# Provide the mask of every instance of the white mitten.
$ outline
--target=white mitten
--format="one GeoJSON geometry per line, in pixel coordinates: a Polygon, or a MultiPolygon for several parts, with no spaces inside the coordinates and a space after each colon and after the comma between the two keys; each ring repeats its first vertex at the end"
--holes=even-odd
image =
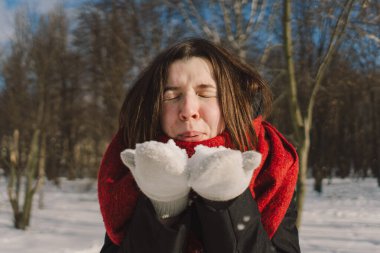
{"type": "Polygon", "coordinates": [[[248,187],[252,177],[253,171],[260,165],[261,159],[261,154],[255,151],[247,151],[243,153],[237,150],[233,150],[224,147],[212,148],[200,145],[195,148],[195,154],[188,160],[188,169],[190,174],[189,185],[201,196],[206,199],[214,201],[227,201],[233,199],[243,193],[248,187]]]}
{"type": "Polygon", "coordinates": [[[128,149],[121,152],[121,158],[124,164],[129,168],[142,192],[150,199],[158,215],[163,218],[174,216],[180,213],[186,208],[188,201],[188,195],[190,188],[188,185],[188,176],[186,168],[188,157],[185,151],[176,146],[173,140],[169,140],[168,143],[163,143],[154,141],[150,141],[140,144],[136,144],[136,150],[128,149]]]}

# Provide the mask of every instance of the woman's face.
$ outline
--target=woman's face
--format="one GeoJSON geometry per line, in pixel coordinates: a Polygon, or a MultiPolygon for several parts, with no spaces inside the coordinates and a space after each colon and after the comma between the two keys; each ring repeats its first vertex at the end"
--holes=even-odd
{"type": "Polygon", "coordinates": [[[216,136],[224,130],[225,126],[224,120],[220,109],[216,82],[212,76],[212,69],[211,65],[207,60],[197,57],[192,57],[188,59],[178,60],[170,65],[168,72],[168,80],[165,85],[163,106],[161,116],[161,126],[165,134],[174,139],[192,142],[205,140],[216,136]]]}

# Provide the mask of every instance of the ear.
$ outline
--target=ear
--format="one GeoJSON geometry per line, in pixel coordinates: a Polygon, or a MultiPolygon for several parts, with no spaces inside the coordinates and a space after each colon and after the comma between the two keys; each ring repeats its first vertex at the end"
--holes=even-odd
{"type": "Polygon", "coordinates": [[[135,167],[135,150],[129,149],[123,150],[120,154],[121,159],[124,164],[132,171],[134,171],[135,167]]]}
{"type": "Polygon", "coordinates": [[[249,172],[255,169],[259,166],[261,162],[262,156],[261,154],[255,151],[247,151],[242,154],[243,158],[243,169],[247,172],[249,172]]]}

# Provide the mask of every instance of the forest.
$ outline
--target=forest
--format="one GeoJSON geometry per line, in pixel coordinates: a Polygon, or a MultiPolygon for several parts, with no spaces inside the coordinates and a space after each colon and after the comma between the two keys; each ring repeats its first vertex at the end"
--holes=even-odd
{"type": "Polygon", "coordinates": [[[297,148],[300,158],[300,170],[298,184],[299,209],[302,210],[303,190],[306,178],[314,178],[314,190],[322,192],[322,179],[376,177],[380,187],[380,1],[376,0],[300,1],[292,0],[209,0],[95,0],[84,2],[69,14],[61,4],[46,15],[36,15],[30,7],[20,8],[15,15],[13,36],[0,50],[0,171],[7,179],[7,192],[14,213],[15,227],[23,229],[28,226],[33,197],[44,185],[45,179],[60,185],[60,178],[96,178],[102,154],[118,128],[118,117],[122,102],[137,75],[156,54],[171,44],[188,37],[202,37],[223,45],[233,51],[243,60],[252,65],[265,77],[273,92],[272,112],[267,119],[279,129],[297,148]]]}

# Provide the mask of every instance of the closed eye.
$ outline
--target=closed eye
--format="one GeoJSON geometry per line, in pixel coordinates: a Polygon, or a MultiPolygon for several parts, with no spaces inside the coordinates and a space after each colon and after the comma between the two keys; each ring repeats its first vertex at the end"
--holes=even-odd
{"type": "MultiPolygon", "coordinates": [[[[201,84],[200,86],[199,84],[195,90],[195,93],[198,97],[203,98],[216,98],[218,97],[218,93],[216,87],[212,85],[205,84],[201,84]]],[[[164,91],[163,97],[163,101],[174,101],[180,99],[184,94],[182,90],[178,87],[166,87],[164,91]]]]}
{"type": "Polygon", "coordinates": [[[163,96],[163,100],[166,101],[174,100],[180,98],[181,94],[181,93],[176,90],[169,90],[165,91],[163,96]]]}
{"type": "Polygon", "coordinates": [[[200,97],[205,98],[216,98],[217,96],[217,95],[216,91],[204,91],[203,92],[199,92],[196,94],[200,97]]]}
{"type": "Polygon", "coordinates": [[[201,97],[206,98],[216,98],[218,94],[217,95],[217,90],[215,86],[206,84],[202,84],[197,87],[197,89],[196,94],[201,97]]]}

